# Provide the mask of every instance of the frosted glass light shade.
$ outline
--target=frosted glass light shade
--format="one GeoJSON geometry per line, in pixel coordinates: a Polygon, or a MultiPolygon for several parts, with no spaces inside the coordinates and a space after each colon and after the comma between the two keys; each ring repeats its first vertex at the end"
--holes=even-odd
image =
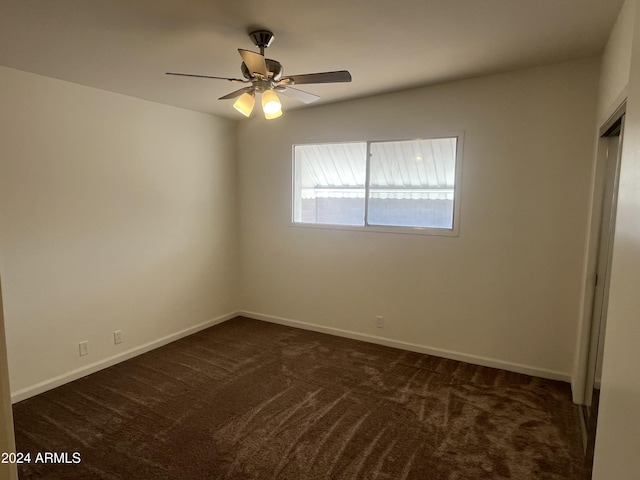
{"type": "Polygon", "coordinates": [[[274,119],[279,117],[283,114],[282,110],[279,110],[274,113],[268,114],[270,113],[266,113],[264,114],[266,119],[274,119]]]}
{"type": "Polygon", "coordinates": [[[276,118],[282,115],[282,107],[279,99],[276,93],[271,90],[267,90],[262,93],[262,106],[264,114],[267,119],[276,118]]]}
{"type": "Polygon", "coordinates": [[[234,102],[233,107],[238,111],[247,117],[251,115],[255,102],[255,98],[253,93],[244,93],[234,102]]]}

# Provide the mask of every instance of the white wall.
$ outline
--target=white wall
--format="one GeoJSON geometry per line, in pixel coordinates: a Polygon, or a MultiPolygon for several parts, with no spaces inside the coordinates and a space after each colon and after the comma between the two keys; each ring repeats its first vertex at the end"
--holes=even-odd
{"type": "MultiPolygon", "coordinates": [[[[623,11],[627,13],[633,24],[633,39],[629,67],[618,65],[621,69],[628,68],[629,83],[625,87],[628,94],[626,121],[621,166],[616,228],[615,232],[606,337],[604,348],[603,371],[593,474],[593,480],[630,479],[638,478],[640,467],[640,376],[637,369],[640,364],[640,297],[637,292],[640,281],[640,29],[640,6],[636,0],[627,0],[623,11]]],[[[625,71],[613,72],[603,72],[603,75],[624,77],[625,71]]],[[[603,89],[600,94],[610,97],[608,89],[603,89]]],[[[611,52],[612,56],[621,52],[611,52]]],[[[602,62],[606,66],[612,63],[602,62]]]]}
{"type": "Polygon", "coordinates": [[[449,356],[570,380],[580,307],[581,268],[584,251],[596,111],[598,59],[593,59],[521,71],[286,113],[281,119],[268,123],[258,118],[239,126],[240,182],[240,224],[243,309],[251,315],[272,320],[307,322],[315,328],[339,329],[433,349],[449,356]],[[291,145],[296,143],[412,138],[464,130],[463,182],[459,238],[302,228],[291,226],[291,145]],[[375,327],[375,314],[386,317],[383,331],[375,327]]]}
{"type": "MultiPolygon", "coordinates": [[[[583,403],[587,400],[584,394],[587,376],[586,367],[589,355],[593,299],[593,283],[596,272],[604,173],[607,146],[607,142],[600,142],[598,150],[594,155],[594,166],[592,174],[592,183],[591,222],[587,233],[588,249],[585,253],[582,319],[577,338],[576,354],[572,384],[573,388],[573,398],[576,403],[583,403]]],[[[601,128],[624,102],[626,98],[630,71],[634,24],[634,3],[627,0],[621,8],[602,55],[598,96],[598,109],[597,122],[594,128],[594,135],[598,136],[601,128]]]]}
{"type": "Polygon", "coordinates": [[[634,25],[634,4],[630,1],[626,1],[618,15],[616,22],[609,38],[602,57],[602,63],[598,101],[598,126],[602,125],[622,102],[626,96],[626,91],[629,79],[634,25]]]}
{"type": "MultiPolygon", "coordinates": [[[[601,141],[594,155],[592,174],[592,186],[590,219],[586,235],[588,247],[585,252],[581,320],[576,337],[576,355],[574,363],[572,386],[574,402],[582,404],[590,401],[590,393],[585,399],[585,391],[587,380],[587,366],[589,354],[594,293],[593,286],[597,268],[597,259],[602,207],[607,144],[601,141]]],[[[604,50],[601,61],[598,95],[598,107],[597,120],[594,126],[594,136],[598,138],[600,129],[623,103],[627,95],[633,36],[633,3],[627,1],[623,5],[619,13],[604,50]]]]}
{"type": "Polygon", "coordinates": [[[3,278],[6,330],[13,399],[31,395],[124,353],[238,311],[237,264],[235,122],[5,68],[0,69],[0,269],[3,278]],[[89,356],[79,357],[78,342],[89,341],[89,356]],[[112,332],[122,329],[124,342],[115,347],[112,332]]]}

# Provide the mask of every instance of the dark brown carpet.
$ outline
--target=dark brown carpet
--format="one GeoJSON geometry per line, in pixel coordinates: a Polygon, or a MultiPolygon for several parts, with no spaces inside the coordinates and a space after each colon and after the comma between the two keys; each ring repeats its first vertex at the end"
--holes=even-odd
{"type": "Polygon", "coordinates": [[[20,466],[20,479],[164,479],[179,480],[260,479],[319,480],[323,479],[456,480],[503,479],[532,480],[583,480],[583,459],[577,409],[572,405],[566,384],[242,318],[238,318],[15,405],[14,410],[18,451],[32,453],[32,462],[20,466]],[[46,464],[33,462],[37,452],[80,452],[81,464],[46,464]]]}

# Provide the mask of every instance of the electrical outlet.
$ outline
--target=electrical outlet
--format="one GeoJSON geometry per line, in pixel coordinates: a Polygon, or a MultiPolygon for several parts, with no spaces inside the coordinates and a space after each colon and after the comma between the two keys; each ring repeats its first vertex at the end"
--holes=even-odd
{"type": "Polygon", "coordinates": [[[118,344],[122,343],[122,331],[120,330],[118,330],[114,332],[114,344],[118,344]]]}
{"type": "Polygon", "coordinates": [[[88,341],[84,341],[79,343],[79,354],[80,356],[84,356],[88,355],[88,341]]]}
{"type": "Polygon", "coordinates": [[[384,328],[384,317],[382,316],[376,316],[376,324],[377,328],[384,328]]]}

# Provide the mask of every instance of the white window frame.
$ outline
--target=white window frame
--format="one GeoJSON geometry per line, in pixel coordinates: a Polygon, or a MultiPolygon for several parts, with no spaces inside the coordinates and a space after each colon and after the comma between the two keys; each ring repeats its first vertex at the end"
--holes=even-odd
{"type": "Polygon", "coordinates": [[[291,182],[291,210],[290,225],[294,227],[316,229],[343,230],[350,231],[439,236],[459,236],[461,195],[462,179],[462,165],[464,137],[463,132],[456,132],[447,134],[431,135],[426,137],[383,140],[369,140],[334,142],[319,142],[297,143],[292,145],[291,182]],[[444,139],[445,138],[456,138],[455,177],[453,207],[453,219],[451,228],[422,227],[406,226],[384,226],[367,224],[370,184],[370,144],[375,143],[444,139]],[[348,144],[350,143],[366,143],[366,159],[365,208],[363,214],[364,225],[345,225],[296,222],[295,217],[296,205],[298,201],[296,194],[296,181],[301,181],[295,167],[295,146],[314,145],[348,144]]]}

